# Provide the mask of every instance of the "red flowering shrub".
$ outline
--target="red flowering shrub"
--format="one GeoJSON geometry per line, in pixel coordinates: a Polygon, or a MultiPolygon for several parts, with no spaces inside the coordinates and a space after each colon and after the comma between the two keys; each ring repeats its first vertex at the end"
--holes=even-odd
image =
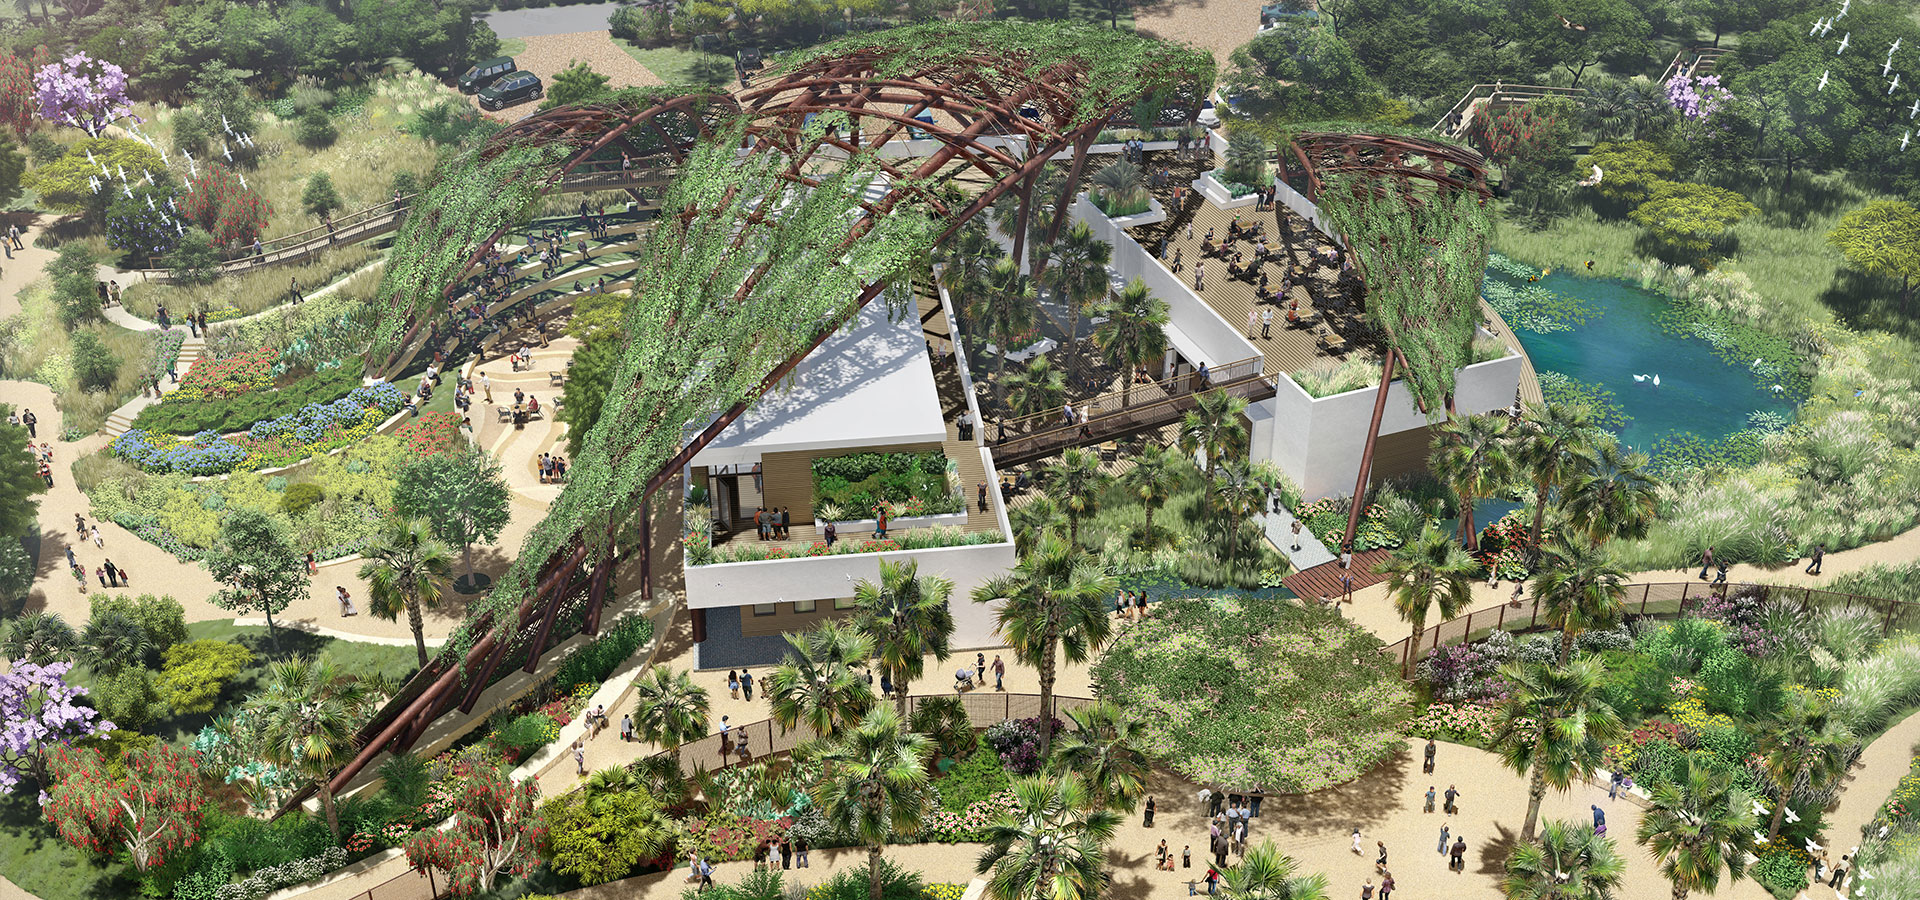
{"type": "Polygon", "coordinates": [[[220,399],[270,387],[273,383],[272,369],[277,359],[278,351],[270,347],[264,347],[223,359],[203,357],[195,361],[181,378],[179,392],[174,396],[175,401],[193,399],[220,399]]]}
{"type": "Polygon", "coordinates": [[[517,783],[500,770],[479,768],[464,777],[451,798],[455,822],[447,831],[427,827],[406,837],[404,847],[410,866],[436,868],[448,874],[451,894],[464,897],[491,891],[501,873],[525,877],[541,862],[538,847],[545,841],[546,824],[536,804],[540,790],[532,778],[517,783]]]}
{"type": "Polygon", "coordinates": [[[162,865],[174,853],[198,842],[201,810],[209,801],[199,773],[199,756],[191,750],[160,744],[129,751],[123,759],[124,774],[114,778],[97,750],[65,744],[53,747],[51,769],[56,780],[46,802],[46,814],[62,836],[77,847],[111,856],[125,848],[137,870],[144,872],[162,865]]]}
{"type": "Polygon", "coordinates": [[[251,188],[243,185],[236,173],[226,167],[208,162],[199,167],[199,176],[190,180],[192,189],[180,199],[181,212],[193,223],[207,231],[218,246],[245,247],[251,244],[263,231],[271,214],[271,207],[251,188]]]}
{"type": "Polygon", "coordinates": [[[424,413],[419,419],[402,426],[396,434],[408,452],[417,456],[424,456],[447,451],[454,447],[459,430],[461,417],[457,413],[445,412],[424,413]]]}
{"type": "Polygon", "coordinates": [[[0,53],[0,124],[12,127],[17,134],[25,135],[30,129],[36,107],[29,63],[11,53],[0,53]]]}

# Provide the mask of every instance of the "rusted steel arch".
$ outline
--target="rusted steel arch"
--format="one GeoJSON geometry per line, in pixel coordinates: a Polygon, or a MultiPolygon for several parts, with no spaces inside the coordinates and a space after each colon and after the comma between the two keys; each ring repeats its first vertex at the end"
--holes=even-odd
{"type": "Polygon", "coordinates": [[[1492,197],[1486,181],[1487,161],[1474,150],[1452,144],[1408,136],[1308,132],[1295,135],[1279,158],[1282,180],[1291,180],[1290,156],[1307,181],[1307,199],[1317,202],[1326,180],[1332,176],[1347,174],[1375,177],[1385,184],[1412,179],[1424,180],[1452,190],[1471,190],[1485,197],[1492,197]]]}

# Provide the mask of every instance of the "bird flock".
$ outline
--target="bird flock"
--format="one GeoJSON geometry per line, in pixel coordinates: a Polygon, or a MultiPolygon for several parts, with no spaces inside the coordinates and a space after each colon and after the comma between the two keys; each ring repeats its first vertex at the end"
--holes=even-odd
{"type": "MultiPolygon", "coordinates": [[[[142,169],[142,178],[132,179],[122,165],[116,163],[112,169],[94,157],[89,150],[86,154],[89,164],[100,168],[99,176],[89,174],[88,183],[94,194],[112,193],[116,177],[120,192],[129,200],[136,199],[131,189],[137,185],[155,186],[156,182],[152,171],[142,169]]],[[[177,235],[184,236],[185,228],[174,195],[168,195],[163,208],[154,201],[152,194],[146,194],[146,202],[150,210],[160,214],[163,224],[174,229],[177,235]]],[[[230,165],[233,160],[232,150],[235,145],[249,149],[256,147],[253,136],[249,133],[235,130],[226,116],[221,114],[221,125],[226,137],[222,144],[221,154],[230,165]]],[[[150,136],[140,132],[138,119],[130,119],[125,127],[129,135],[158,153],[164,165],[175,165],[166,149],[150,136]]],[[[197,163],[189,151],[182,149],[179,153],[188,175],[182,181],[188,194],[194,191],[193,180],[198,177],[197,163]]],[[[235,171],[242,188],[248,188],[244,173],[235,171]]]]}
{"type": "MultiPolygon", "coordinates": [[[[1894,58],[1902,47],[1903,39],[1896,37],[1887,49],[1881,72],[1881,78],[1888,78],[1884,96],[1892,97],[1901,87],[1902,73],[1894,71],[1894,58]]],[[[1809,33],[1809,37],[1828,38],[1836,23],[1845,18],[1851,6],[1851,0],[1842,0],[1839,9],[1833,16],[1817,18],[1809,33]]],[[[1920,97],[1916,97],[1908,111],[1908,119],[1898,143],[1899,152],[1906,152],[1913,141],[1914,131],[1913,121],[1920,116],[1920,97]]],[[[1851,31],[1844,31],[1837,43],[1834,56],[1840,56],[1846,54],[1851,44],[1851,31]]],[[[1830,82],[1831,68],[1822,71],[1816,90],[1824,91],[1830,82]]]]}

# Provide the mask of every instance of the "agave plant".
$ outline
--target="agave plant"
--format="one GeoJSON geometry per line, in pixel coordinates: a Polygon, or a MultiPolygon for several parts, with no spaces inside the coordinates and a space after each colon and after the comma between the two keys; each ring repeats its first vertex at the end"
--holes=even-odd
{"type": "Polygon", "coordinates": [[[1129,215],[1146,209],[1149,204],[1145,174],[1139,166],[1127,160],[1117,160],[1098,171],[1092,179],[1095,199],[1102,210],[1111,216],[1129,215]]]}

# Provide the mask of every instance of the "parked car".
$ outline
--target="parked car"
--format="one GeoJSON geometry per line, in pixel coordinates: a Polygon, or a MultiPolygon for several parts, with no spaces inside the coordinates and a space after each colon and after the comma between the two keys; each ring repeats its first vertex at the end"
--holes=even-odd
{"type": "Polygon", "coordinates": [[[479,103],[483,109],[496,110],[532,100],[540,99],[544,92],[542,83],[538,77],[528,72],[518,72],[498,80],[479,93],[479,103]]]}
{"type": "Polygon", "coordinates": [[[502,77],[517,71],[515,60],[510,57],[499,57],[478,63],[466,71],[458,80],[458,87],[464,93],[472,94],[480,92],[502,77]]]}

